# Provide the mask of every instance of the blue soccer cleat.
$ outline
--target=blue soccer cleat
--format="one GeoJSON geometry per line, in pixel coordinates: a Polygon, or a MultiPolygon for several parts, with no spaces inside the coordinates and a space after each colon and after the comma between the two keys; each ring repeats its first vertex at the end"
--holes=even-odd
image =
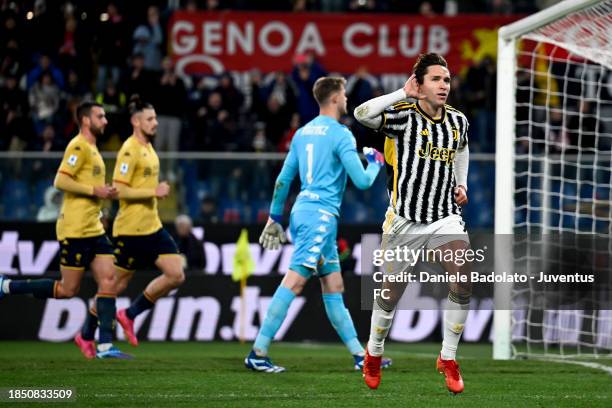
{"type": "Polygon", "coordinates": [[[273,364],[269,357],[265,356],[259,356],[252,350],[249,355],[245,358],[244,363],[246,368],[259,372],[274,373],[280,373],[285,371],[285,368],[278,366],[273,364]]]}
{"type": "Polygon", "coordinates": [[[4,282],[7,278],[3,275],[0,274],[0,299],[7,295],[4,292],[2,288],[3,288],[4,282]]]}
{"type": "Polygon", "coordinates": [[[133,359],[133,356],[130,355],[122,352],[118,349],[113,346],[108,349],[109,350],[103,351],[98,351],[96,354],[96,358],[101,359],[133,359]]]}
{"type": "MultiPolygon", "coordinates": [[[[354,368],[357,372],[357,370],[362,371],[363,369],[365,356],[357,355],[353,355],[354,361],[354,368]]],[[[381,363],[381,368],[385,369],[390,367],[392,364],[392,359],[388,358],[382,358],[381,363]]]]}

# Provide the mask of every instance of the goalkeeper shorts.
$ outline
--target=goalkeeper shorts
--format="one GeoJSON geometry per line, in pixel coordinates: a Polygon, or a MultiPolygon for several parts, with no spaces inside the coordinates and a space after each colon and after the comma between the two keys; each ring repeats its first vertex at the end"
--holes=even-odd
{"type": "Polygon", "coordinates": [[[330,212],[320,209],[316,211],[298,211],[292,212],[290,220],[290,231],[294,247],[289,269],[297,272],[305,278],[309,278],[314,275],[322,277],[334,272],[340,272],[340,266],[336,240],[337,234],[337,218],[330,212]]]}

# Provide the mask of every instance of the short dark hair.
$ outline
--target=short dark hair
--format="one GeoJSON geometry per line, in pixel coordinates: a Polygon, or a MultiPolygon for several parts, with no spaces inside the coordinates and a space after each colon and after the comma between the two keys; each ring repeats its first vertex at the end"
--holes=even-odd
{"type": "Polygon", "coordinates": [[[130,98],[129,104],[128,106],[128,110],[131,116],[138,113],[143,111],[145,109],[154,109],[153,105],[147,102],[142,101],[139,95],[137,94],[133,94],[130,98]]]}
{"type": "Polygon", "coordinates": [[[79,124],[81,124],[84,117],[89,116],[90,116],[92,108],[94,107],[98,107],[103,108],[103,105],[99,103],[91,101],[82,101],[78,106],[76,110],[76,116],[78,125],[79,124]]]}
{"type": "Polygon", "coordinates": [[[326,103],[329,98],[334,92],[338,92],[345,86],[346,80],[341,77],[322,77],[317,79],[313,87],[313,94],[315,99],[320,106],[326,103]]]}
{"type": "Polygon", "coordinates": [[[441,55],[434,53],[428,53],[426,54],[420,54],[416,62],[413,67],[413,73],[416,77],[419,84],[422,84],[428,67],[434,65],[440,65],[448,68],[447,62],[441,55]]]}

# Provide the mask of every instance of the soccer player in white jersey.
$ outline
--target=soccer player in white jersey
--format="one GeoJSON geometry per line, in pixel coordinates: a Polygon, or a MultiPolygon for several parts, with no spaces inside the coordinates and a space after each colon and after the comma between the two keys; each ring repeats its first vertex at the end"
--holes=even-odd
{"type": "MultiPolygon", "coordinates": [[[[458,254],[469,247],[469,240],[461,214],[461,207],[467,203],[467,179],[469,155],[467,140],[468,121],[462,113],[445,104],[450,90],[450,74],[445,59],[439,55],[431,53],[420,55],[413,68],[413,73],[402,89],[370,100],[357,107],[354,113],[356,119],[365,126],[378,130],[385,135],[385,159],[388,177],[389,206],[383,226],[383,249],[406,248],[417,250],[421,248],[449,251],[458,254]]],[[[448,300],[444,309],[442,349],[437,360],[437,369],[445,375],[447,389],[458,394],[465,388],[456,360],[456,351],[468,312],[471,293],[471,283],[450,283],[448,300]]],[[[390,289],[388,298],[377,297],[374,301],[370,333],[364,365],[365,383],[373,390],[379,386],[381,379],[380,364],[384,349],[384,341],[389,331],[397,305],[407,284],[385,282],[382,289],[390,289]]],[[[470,262],[444,262],[439,260],[445,271],[469,276],[470,262]]],[[[382,266],[385,273],[397,274],[409,271],[410,265],[404,262],[391,262],[382,266]]]]}

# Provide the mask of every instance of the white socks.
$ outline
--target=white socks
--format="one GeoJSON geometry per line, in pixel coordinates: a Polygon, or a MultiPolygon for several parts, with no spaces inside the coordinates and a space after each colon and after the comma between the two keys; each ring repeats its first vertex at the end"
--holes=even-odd
{"type": "Polygon", "coordinates": [[[459,304],[448,300],[447,305],[443,313],[443,340],[441,354],[441,358],[445,360],[456,360],[456,355],[457,347],[463,331],[465,322],[467,318],[469,310],[469,304],[459,304]]]}
{"type": "Polygon", "coordinates": [[[111,343],[100,343],[102,344],[98,344],[97,349],[98,352],[104,352],[108,350],[112,347],[113,344],[111,343]]]}
{"type": "Polygon", "coordinates": [[[2,292],[6,294],[10,294],[9,285],[11,281],[12,280],[7,279],[4,279],[2,286],[2,292]]]}
{"type": "Polygon", "coordinates": [[[368,352],[371,356],[382,356],[384,351],[384,341],[387,336],[392,323],[395,312],[395,309],[390,312],[385,311],[381,309],[375,304],[372,313],[370,334],[367,346],[368,352]]]}

